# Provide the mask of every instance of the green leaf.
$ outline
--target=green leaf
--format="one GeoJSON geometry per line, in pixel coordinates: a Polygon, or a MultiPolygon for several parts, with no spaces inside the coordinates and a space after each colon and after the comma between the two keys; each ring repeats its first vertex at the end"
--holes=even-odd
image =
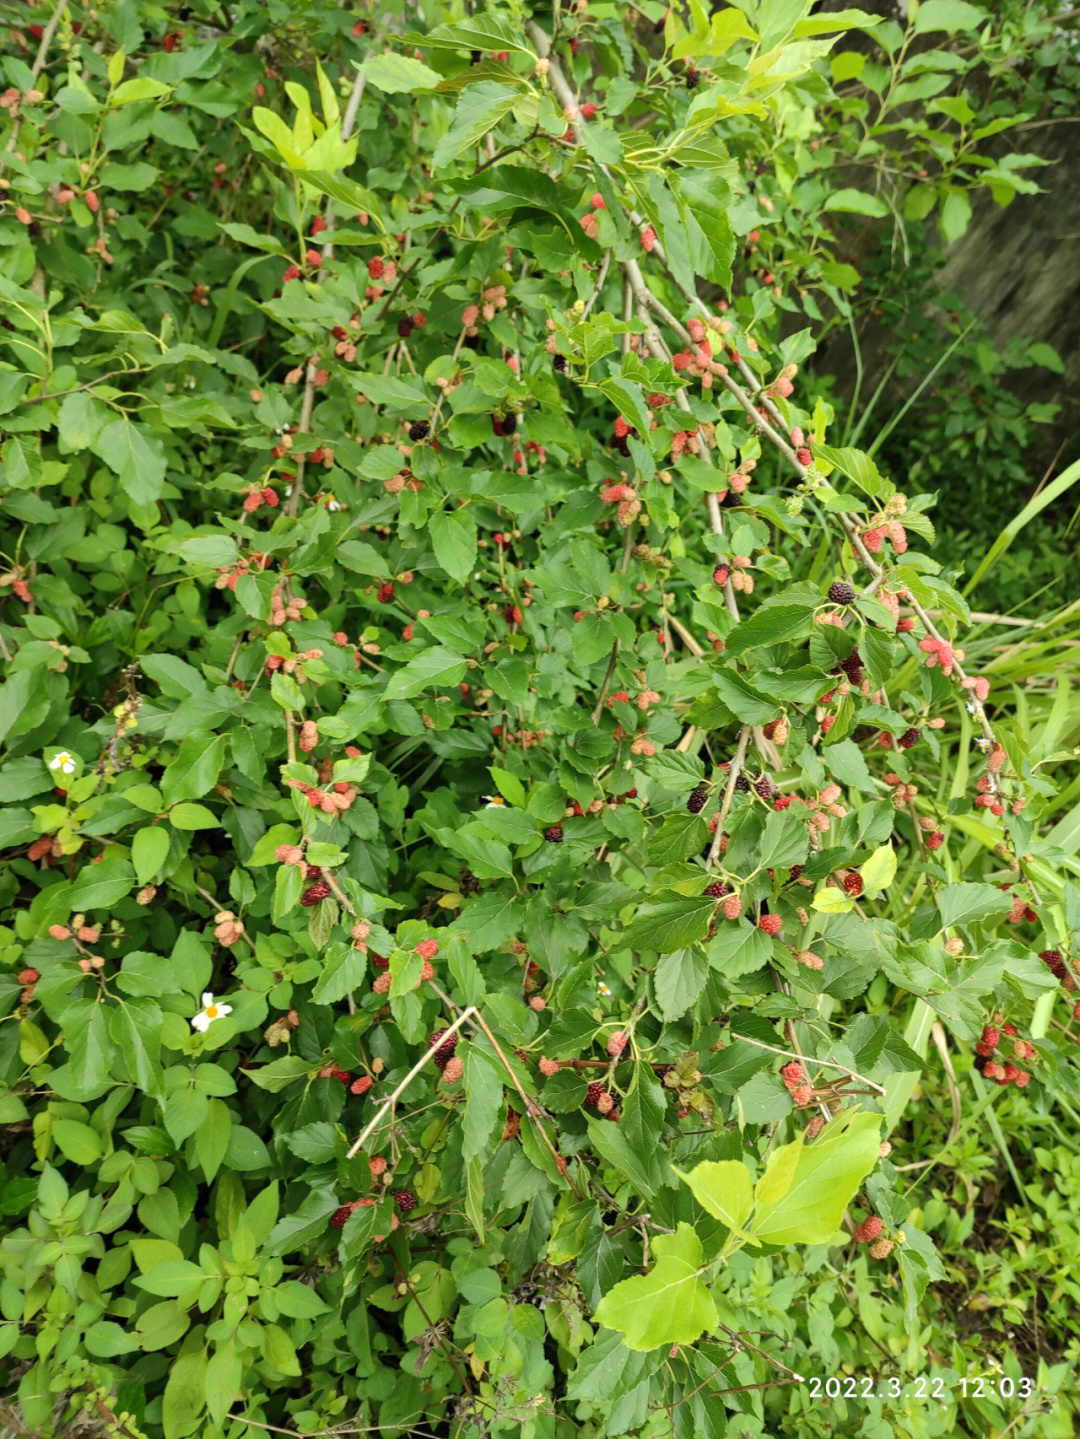
{"type": "Polygon", "coordinates": [[[825,212],[841,211],[860,214],[873,218],[885,218],[889,213],[888,207],[881,198],[868,192],[852,188],[841,188],[828,194],[821,209],[825,212]]]}
{"type": "Polygon", "coordinates": [[[462,1157],[467,1165],[476,1158],[487,1159],[493,1144],[496,1127],[503,1118],[503,1092],[502,1073],[495,1061],[474,1046],[470,1046],[464,1060],[464,1074],[462,1084],[466,1097],[462,1134],[462,1157]]]}
{"type": "Polygon", "coordinates": [[[942,929],[958,925],[1001,920],[1009,911],[1013,902],[1009,894],[991,885],[971,882],[960,882],[947,885],[937,894],[937,903],[942,929]]]}
{"type": "Polygon", "coordinates": [[[959,189],[953,189],[944,198],[939,213],[938,225],[943,242],[948,246],[961,237],[967,229],[971,218],[972,208],[967,192],[959,189]]]}
{"type": "Polygon", "coordinates": [[[791,1162],[791,1151],[797,1151],[797,1159],[789,1183],[780,1197],[770,1203],[758,1203],[748,1229],[762,1242],[771,1244],[824,1243],[838,1230],[844,1211],[878,1161],[881,1115],[846,1111],[831,1121],[812,1144],[805,1144],[802,1135],[797,1142],[774,1151],[763,1180],[775,1169],[784,1172],[791,1162]]]}
{"type": "Polygon", "coordinates": [[[755,971],[768,962],[772,954],[772,946],[769,937],[755,926],[742,921],[730,921],[722,920],[716,934],[705,946],[705,953],[710,965],[729,981],[755,971]]]}
{"type": "Polygon", "coordinates": [[[393,53],[369,55],[360,68],[367,82],[386,93],[408,93],[434,89],[443,79],[438,73],[414,58],[393,53]]]}
{"type": "Polygon", "coordinates": [[[100,1135],[88,1125],[72,1119],[54,1119],[51,1129],[52,1138],[64,1156],[80,1166],[88,1166],[100,1160],[102,1153],[102,1143],[100,1135]]]}
{"type": "Polygon", "coordinates": [[[895,876],[897,869],[897,853],[891,844],[886,843],[876,849],[867,862],[861,867],[859,872],[862,878],[864,892],[869,898],[888,888],[895,876]]]}
{"type": "Polygon", "coordinates": [[[985,10],[964,0],[922,0],[915,17],[913,28],[916,35],[936,31],[969,31],[976,28],[986,20],[988,14],[985,10]]]}
{"type": "Polygon", "coordinates": [[[215,1424],[221,1425],[230,1409],[238,1397],[243,1373],[243,1365],[234,1340],[230,1339],[219,1347],[209,1360],[205,1374],[204,1392],[207,1407],[215,1424]]]}
{"type": "Polygon", "coordinates": [[[852,448],[834,448],[815,442],[814,455],[841,472],[872,498],[891,492],[891,487],[880,474],[874,461],[862,451],[852,448]]]}
{"type": "Polygon", "coordinates": [[[477,551],[477,531],[475,521],[467,510],[456,509],[434,513],[429,522],[429,528],[436,559],[440,567],[459,584],[464,584],[473,570],[477,551]]]}
{"type": "Polygon", "coordinates": [[[626,927],[623,936],[624,943],[631,948],[653,950],[664,953],[684,948],[704,938],[716,904],[709,896],[694,897],[672,896],[666,898],[645,900],[638,908],[634,917],[626,927]]]}
{"type": "Polygon", "coordinates": [[[106,425],[92,442],[91,448],[118,476],[122,487],[132,501],[141,507],[150,507],[162,496],[166,462],[159,441],[146,428],[121,417],[106,425]]]}
{"type": "Polygon", "coordinates": [[[80,872],[67,896],[69,911],[112,908],[130,892],[134,878],[133,867],[125,860],[104,860],[96,864],[86,864],[80,872]]]}
{"type": "Polygon", "coordinates": [[[825,747],[823,755],[827,768],[841,783],[853,789],[868,793],[874,792],[875,785],[870,773],[864,756],[853,740],[846,739],[825,747]]]}
{"type": "Polygon", "coordinates": [[[880,23],[882,17],[853,8],[838,11],[831,14],[804,18],[796,22],[792,33],[795,38],[800,38],[849,29],[868,29],[880,23]]]}
{"type": "Polygon", "coordinates": [[[749,1172],[744,1164],[738,1161],[701,1162],[688,1174],[679,1173],[679,1177],[689,1186],[699,1204],[711,1215],[732,1229],[742,1229],[753,1207],[754,1195],[749,1172]]]}
{"type": "Polygon", "coordinates": [[[228,1148],[232,1127],[231,1113],[227,1105],[220,1098],[210,1098],[206,1115],[194,1137],[196,1157],[202,1169],[207,1183],[212,1182],[225,1157],[228,1148]]]}
{"type": "Polygon", "coordinates": [[[725,658],[736,658],[752,648],[779,643],[801,637],[811,632],[813,620],[813,605],[793,605],[781,603],[773,606],[763,605],[752,615],[738,624],[725,641],[725,658]]]}
{"type": "Polygon", "coordinates": [[[178,1439],[191,1433],[195,1422],[205,1407],[205,1392],[208,1357],[203,1343],[196,1343],[195,1347],[180,1355],[173,1364],[165,1387],[162,1409],[162,1422],[165,1439],[178,1439]]]}
{"type": "Polygon", "coordinates": [[[332,1190],[324,1187],[313,1191],[303,1200],[297,1210],[281,1218],[274,1226],[265,1244],[265,1252],[272,1255],[283,1255],[293,1252],[307,1242],[325,1232],[327,1219],[340,1204],[332,1190]]]}
{"type": "Polygon", "coordinates": [[[352,945],[334,944],[327,948],[322,958],[323,970],[312,992],[312,1001],[319,1004],[334,1004],[344,999],[347,994],[357,989],[363,980],[367,968],[366,954],[352,945]]]}
{"type": "Polygon", "coordinates": [[[618,1284],[604,1296],[594,1315],[597,1322],[620,1333],[626,1348],[637,1351],[647,1351],[662,1346],[693,1344],[719,1321],[712,1295],[698,1276],[703,1256],[701,1242],[690,1225],[680,1222],[674,1235],[658,1234],[652,1244],[657,1263],[648,1276],[636,1276],[618,1284]]]}
{"type": "Polygon", "coordinates": [[[679,1018],[695,1004],[703,989],[708,975],[708,966],[697,948],[689,947],[662,955],[653,973],[653,985],[656,999],[665,1022],[671,1022],[679,1018]]]}
{"type": "Polygon", "coordinates": [[[812,908],[819,913],[832,914],[842,914],[851,912],[855,906],[855,900],[838,887],[822,887],[815,895],[812,904],[812,908]]]}
{"type": "Polygon", "coordinates": [[[765,724],[776,718],[778,706],[776,702],[733,669],[720,672],[715,679],[715,687],[722,703],[743,724],[765,724]]]}
{"type": "Polygon", "coordinates": [[[199,799],[214,788],[224,763],[227,741],[225,734],[209,740],[204,736],[191,736],[183,741],[176,755],[165,770],[159,782],[164,804],[169,807],[179,801],[199,799]]]}
{"type": "Polygon", "coordinates": [[[132,839],[132,860],[136,881],[141,885],[148,883],[156,877],[165,861],[170,847],[170,837],[167,829],[161,826],[145,826],[136,832],[132,839]]]}
{"type": "Polygon", "coordinates": [[[174,828],[186,831],[219,828],[220,822],[213,812],[205,806],[197,803],[184,802],[176,805],[169,811],[169,821],[174,828]]]}
{"type": "Polygon", "coordinates": [[[458,684],[464,677],[467,667],[464,659],[443,646],[436,646],[425,650],[392,676],[384,692],[384,700],[406,699],[417,695],[424,691],[451,687],[458,684]]]}
{"type": "Polygon", "coordinates": [[[475,145],[510,111],[519,98],[519,92],[515,89],[493,82],[481,82],[462,90],[450,128],[437,143],[431,162],[433,173],[443,169],[455,158],[475,145]]]}

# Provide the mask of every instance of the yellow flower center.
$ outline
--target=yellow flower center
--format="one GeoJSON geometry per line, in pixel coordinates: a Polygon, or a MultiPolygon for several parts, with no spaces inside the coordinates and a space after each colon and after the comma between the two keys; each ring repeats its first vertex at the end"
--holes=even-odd
{"type": "Polygon", "coordinates": [[[206,1008],[205,1012],[206,1016],[210,1019],[216,1018],[218,1015],[218,1007],[215,1005],[211,1005],[206,1008]]]}

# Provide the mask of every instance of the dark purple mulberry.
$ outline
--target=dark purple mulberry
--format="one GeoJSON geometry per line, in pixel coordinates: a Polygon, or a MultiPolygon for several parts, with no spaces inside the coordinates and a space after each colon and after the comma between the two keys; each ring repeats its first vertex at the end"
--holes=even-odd
{"type": "Polygon", "coordinates": [[[331,888],[325,880],[319,879],[300,895],[300,904],[304,907],[312,907],[331,895],[331,888]]]}
{"type": "Polygon", "coordinates": [[[1066,977],[1067,971],[1063,957],[1060,951],[1055,949],[1040,952],[1039,957],[1055,977],[1060,981],[1066,977]]]}
{"type": "Polygon", "coordinates": [[[699,814],[704,807],[708,799],[708,789],[703,785],[697,785],[686,801],[686,807],[691,814],[699,814]]]}
{"type": "Polygon", "coordinates": [[[411,424],[409,428],[409,439],[415,442],[421,441],[426,438],[430,431],[430,426],[428,421],[416,421],[411,424]]]}
{"type": "Polygon", "coordinates": [[[856,591],[850,584],[844,581],[835,581],[828,590],[828,599],[833,603],[839,605],[850,605],[856,600],[856,591]]]}
{"type": "Polygon", "coordinates": [[[905,731],[898,739],[898,746],[902,749],[909,749],[915,746],[921,738],[921,729],[914,727],[905,731]]]}
{"type": "Polygon", "coordinates": [[[410,1189],[398,1189],[390,1191],[391,1196],[395,1201],[401,1213],[408,1213],[416,1207],[417,1201],[416,1195],[410,1189]]]}
{"type": "Polygon", "coordinates": [[[429,1048],[434,1049],[433,1064],[441,1071],[445,1070],[446,1066],[454,1055],[458,1040],[457,1032],[447,1037],[447,1029],[440,1029],[433,1033],[429,1040],[429,1048]]]}
{"type": "Polygon", "coordinates": [[[551,826],[544,831],[544,839],[549,842],[554,843],[561,843],[563,840],[563,828],[560,822],[551,826]]]}

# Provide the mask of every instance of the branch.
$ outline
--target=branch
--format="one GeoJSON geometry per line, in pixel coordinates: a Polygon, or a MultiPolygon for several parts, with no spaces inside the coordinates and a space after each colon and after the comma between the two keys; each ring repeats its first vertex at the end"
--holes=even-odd
{"type": "Polygon", "coordinates": [[[740,729],[736,754],[731,763],[727,784],[717,820],[717,827],[714,835],[707,862],[707,869],[712,870],[719,857],[724,827],[734,795],[736,784],[744,766],[746,753],[752,726],[745,725],[740,729]]]}
{"type": "Polygon", "coordinates": [[[733,1036],[738,1040],[789,1059],[798,1059],[802,1061],[836,1069],[853,1079],[865,1084],[878,1094],[884,1095],[885,1091],[883,1087],[852,1069],[840,1063],[801,1054],[797,1055],[789,1051],[749,1037],[740,1032],[733,1036]]]}
{"type": "MultiPolygon", "coordinates": [[[[305,383],[298,433],[309,433],[314,401],[315,379],[318,369],[316,358],[311,356],[306,366],[305,383]]],[[[358,72],[342,119],[341,140],[346,141],[351,134],[366,84],[366,78],[363,72],[358,72]]],[[[292,490],[285,507],[285,514],[292,518],[297,517],[307,457],[299,454],[296,461],[296,474],[292,490]]],[[[328,233],[332,233],[334,220],[331,202],[328,198],[325,207],[325,219],[328,233]]],[[[334,255],[332,241],[328,240],[322,246],[322,254],[324,261],[334,255]]],[[[320,282],[324,272],[321,268],[315,275],[315,284],[320,282]]]]}
{"type": "MultiPolygon", "coordinates": [[[[441,1046],[431,1046],[397,1086],[392,1093],[381,1105],[347,1153],[347,1158],[352,1159],[374,1131],[382,1118],[413,1080],[434,1057],[441,1046]]],[[[448,1028],[443,1038],[447,1039],[476,1014],[475,1009],[471,1006],[459,1013],[458,1017],[448,1028]]]]}

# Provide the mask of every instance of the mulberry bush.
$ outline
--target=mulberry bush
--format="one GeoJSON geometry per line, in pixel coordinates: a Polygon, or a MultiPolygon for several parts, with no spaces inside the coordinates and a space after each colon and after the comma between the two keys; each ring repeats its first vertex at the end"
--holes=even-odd
{"type": "MultiPolygon", "coordinates": [[[[878,215],[876,195],[829,190],[831,165],[865,143],[857,107],[832,91],[876,41],[873,17],[772,0],[739,8],[574,6],[489,8],[168,3],[42,7],[5,45],[0,339],[3,953],[0,1365],[21,1433],[61,1434],[73,1420],[130,1437],[246,1439],[265,1433],[722,1434],[729,1412],[802,1435],[792,1376],[814,1361],[808,1305],[839,1312],[838,1270],[900,1294],[899,1357],[942,1263],[911,1211],[894,1146],[916,1087],[942,1092],[932,1025],[979,1085],[1078,1095],[1068,1044],[1047,1022],[1053,1003],[1069,1018],[1080,905],[1039,825],[1052,785],[1027,756],[1023,727],[963,651],[970,617],[956,575],[925,556],[931,501],[835,438],[833,410],[801,385],[821,327],[858,284],[835,214],[878,215]]],[[[982,172],[921,131],[869,145],[886,179],[934,154],[934,174],[909,183],[952,224],[982,172]]],[[[989,41],[962,7],[928,36],[974,67],[989,41]]]]}

